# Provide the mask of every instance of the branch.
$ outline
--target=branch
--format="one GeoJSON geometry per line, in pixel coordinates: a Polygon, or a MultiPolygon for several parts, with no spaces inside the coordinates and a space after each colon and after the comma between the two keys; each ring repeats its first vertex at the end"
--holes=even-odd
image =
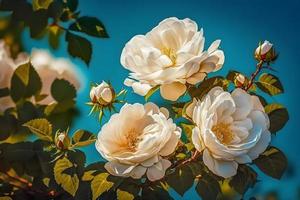
{"type": "Polygon", "coordinates": [[[244,89],[247,91],[251,88],[257,75],[258,75],[263,68],[263,63],[265,62],[261,61],[257,64],[256,69],[256,71],[252,74],[248,84],[244,89]]]}

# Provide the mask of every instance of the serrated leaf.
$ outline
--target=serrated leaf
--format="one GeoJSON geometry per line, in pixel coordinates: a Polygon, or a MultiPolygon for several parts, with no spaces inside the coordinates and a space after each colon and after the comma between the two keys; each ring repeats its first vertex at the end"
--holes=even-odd
{"type": "Polygon", "coordinates": [[[84,172],[83,176],[82,177],[82,181],[89,181],[93,180],[94,176],[93,174],[97,171],[95,170],[92,170],[84,172]]]}
{"type": "Polygon", "coordinates": [[[268,149],[256,159],[254,161],[255,165],[263,172],[268,175],[274,178],[279,179],[281,178],[287,167],[287,160],[285,156],[280,150],[276,148],[271,146],[272,147],[268,147],[268,149]]]}
{"type": "Polygon", "coordinates": [[[217,199],[218,195],[221,193],[221,189],[219,184],[217,180],[212,176],[208,174],[205,173],[200,177],[195,189],[196,189],[196,191],[200,196],[203,200],[212,200],[217,199]]]}
{"type": "Polygon", "coordinates": [[[50,26],[48,26],[48,41],[50,45],[53,49],[57,49],[59,46],[60,41],[60,37],[63,32],[58,26],[54,25],[50,26]]]}
{"type": "Polygon", "coordinates": [[[79,180],[77,174],[70,175],[62,172],[73,167],[74,166],[65,156],[64,158],[57,160],[54,166],[54,176],[55,180],[63,189],[74,197],[79,186],[79,180]]]}
{"type": "Polygon", "coordinates": [[[229,181],[229,185],[235,189],[236,191],[242,195],[246,194],[245,193],[249,188],[254,186],[257,181],[257,174],[253,169],[246,165],[239,165],[237,172],[237,174],[229,181]]]}
{"type": "Polygon", "coordinates": [[[183,166],[183,167],[178,169],[173,173],[166,177],[166,181],[176,192],[182,196],[183,196],[186,191],[193,186],[194,182],[194,178],[193,174],[191,170],[188,166],[183,166]]]}
{"type": "Polygon", "coordinates": [[[194,98],[202,99],[202,97],[208,93],[211,89],[217,86],[223,87],[223,89],[227,89],[228,83],[223,77],[219,76],[215,77],[214,77],[206,79],[200,83],[198,87],[192,87],[188,89],[188,93],[189,93],[191,97],[196,97],[194,98]]]}
{"type": "Polygon", "coordinates": [[[83,130],[79,130],[75,132],[72,138],[73,148],[86,146],[91,144],[95,142],[96,140],[96,136],[94,135],[90,132],[83,130]]]}
{"type": "Polygon", "coordinates": [[[264,107],[265,112],[268,114],[269,114],[273,111],[279,109],[284,108],[284,106],[280,104],[276,103],[271,103],[273,104],[269,104],[264,107]]]}
{"type": "Polygon", "coordinates": [[[152,95],[157,91],[159,90],[160,86],[158,85],[150,89],[146,95],[145,94],[145,98],[144,96],[146,103],[152,95]]]}
{"type": "Polygon", "coordinates": [[[28,127],[32,133],[33,133],[41,139],[44,140],[49,141],[53,141],[52,136],[52,126],[49,122],[48,120],[44,119],[34,119],[24,124],[23,126],[28,127]]]}
{"type": "Polygon", "coordinates": [[[90,61],[92,53],[92,46],[91,42],[84,38],[80,36],[67,32],[66,35],[66,40],[68,43],[68,51],[71,56],[80,58],[81,59],[82,59],[88,66],[90,61]]]}
{"type": "Polygon", "coordinates": [[[94,17],[83,16],[83,17],[78,18],[74,23],[70,25],[69,29],[71,30],[85,33],[91,36],[99,37],[103,38],[107,38],[108,36],[104,26],[100,20],[94,17]]]}
{"type": "Polygon", "coordinates": [[[289,115],[287,109],[285,108],[280,108],[272,111],[268,114],[270,122],[270,127],[269,129],[271,133],[275,133],[282,129],[285,125],[289,119],[289,115]]]}
{"type": "Polygon", "coordinates": [[[107,179],[109,175],[108,173],[101,173],[97,175],[96,175],[92,181],[91,184],[91,188],[92,192],[93,200],[96,200],[100,195],[109,190],[113,186],[113,182],[109,182],[107,179]]]}
{"type": "Polygon", "coordinates": [[[39,93],[42,87],[42,83],[40,78],[38,74],[33,67],[30,62],[29,62],[19,66],[14,72],[11,79],[11,96],[14,102],[18,102],[21,98],[27,98],[35,95],[39,93]]]}
{"type": "Polygon", "coordinates": [[[31,16],[30,14],[29,22],[30,32],[30,36],[33,38],[38,38],[41,36],[42,36],[43,31],[46,29],[48,22],[48,13],[46,9],[40,9],[31,13],[33,14],[31,16]]]}
{"type": "Polygon", "coordinates": [[[51,87],[51,94],[54,99],[58,102],[62,102],[67,100],[71,100],[75,98],[76,96],[76,90],[74,86],[68,81],[64,79],[55,79],[52,84],[51,87]]]}
{"type": "Polygon", "coordinates": [[[134,195],[133,195],[130,193],[126,191],[120,190],[122,189],[117,189],[117,196],[118,200],[132,200],[134,199],[134,195]]]}
{"type": "Polygon", "coordinates": [[[256,83],[256,84],[262,91],[267,93],[268,94],[272,96],[283,93],[284,91],[283,87],[280,81],[276,76],[271,74],[263,73],[259,78],[259,79],[256,83]]]}

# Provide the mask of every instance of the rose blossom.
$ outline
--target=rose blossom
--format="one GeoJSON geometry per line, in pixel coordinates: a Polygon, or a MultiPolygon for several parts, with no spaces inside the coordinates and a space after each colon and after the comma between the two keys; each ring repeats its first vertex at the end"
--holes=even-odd
{"type": "Polygon", "coordinates": [[[196,84],[203,80],[208,73],[216,71],[220,69],[224,62],[224,52],[218,49],[221,40],[214,41],[210,46],[207,51],[204,51],[204,43],[203,30],[198,31],[198,27],[195,22],[187,18],[182,20],[172,17],[164,20],[157,26],[145,35],[138,35],[133,37],[125,46],[122,52],[121,59],[121,63],[124,67],[132,72],[129,77],[124,81],[125,85],[132,87],[135,93],[144,96],[148,93],[150,89],[156,86],[160,86],[160,92],[163,98],[174,101],[184,94],[187,88],[186,84],[196,84]]]}
{"type": "Polygon", "coordinates": [[[257,96],[251,95],[239,88],[236,89],[231,93],[225,91],[220,87],[215,87],[204,97],[202,101],[195,100],[186,108],[186,113],[193,121],[196,125],[192,132],[192,141],[198,151],[203,152],[203,160],[205,165],[214,173],[225,178],[227,178],[235,175],[239,164],[251,163],[255,159],[266,149],[269,144],[271,139],[271,135],[269,131],[269,119],[264,110],[264,109],[257,96]]]}
{"type": "Polygon", "coordinates": [[[102,128],[98,135],[98,138],[96,142],[96,148],[103,158],[109,161],[105,165],[105,167],[109,173],[116,176],[129,177],[137,179],[141,178],[145,173],[151,182],[152,181],[158,180],[164,177],[166,169],[171,166],[171,162],[164,157],[168,156],[174,152],[181,135],[181,129],[175,125],[169,117],[169,113],[167,109],[163,108],[158,108],[154,103],[148,103],[144,105],[136,103],[137,104],[125,104],[121,109],[119,113],[112,115],[109,121],[102,128]]]}
{"type": "Polygon", "coordinates": [[[101,104],[102,105],[106,105],[112,102],[114,98],[114,91],[112,87],[104,81],[102,81],[102,82],[100,85],[94,86],[91,88],[90,93],[90,97],[92,101],[93,102],[97,102],[101,104]]]}

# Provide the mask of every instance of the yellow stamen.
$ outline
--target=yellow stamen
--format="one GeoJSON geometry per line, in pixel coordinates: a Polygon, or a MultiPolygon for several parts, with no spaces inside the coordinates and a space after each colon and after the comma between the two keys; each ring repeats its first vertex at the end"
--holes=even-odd
{"type": "Polygon", "coordinates": [[[213,131],[215,135],[221,143],[228,145],[233,139],[233,134],[231,129],[230,128],[230,124],[218,123],[220,124],[215,125],[212,127],[212,131],[213,131]]]}
{"type": "Polygon", "coordinates": [[[126,145],[128,149],[128,150],[133,151],[135,151],[138,143],[140,140],[138,132],[133,128],[131,129],[125,134],[126,140],[126,145]]]}
{"type": "Polygon", "coordinates": [[[170,48],[163,47],[162,49],[161,47],[161,52],[165,55],[169,57],[172,62],[172,65],[170,66],[174,66],[176,65],[176,61],[177,57],[176,52],[174,49],[170,48]]]}

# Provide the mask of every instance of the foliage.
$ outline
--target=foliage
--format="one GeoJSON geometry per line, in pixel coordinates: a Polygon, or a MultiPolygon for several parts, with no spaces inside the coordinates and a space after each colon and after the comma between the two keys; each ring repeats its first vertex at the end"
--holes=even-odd
{"type": "Polygon", "coordinates": [[[92,45],[89,40],[77,34],[76,32],[85,34],[89,36],[100,38],[107,38],[108,36],[105,27],[101,21],[95,17],[85,16],[81,16],[78,7],[78,0],[43,0],[45,1],[37,0],[30,1],[24,0],[2,0],[0,4],[0,11],[4,12],[8,11],[12,14],[4,16],[0,20],[4,21],[4,28],[0,30],[0,35],[4,40],[9,42],[12,47],[12,54],[15,56],[22,50],[20,33],[27,27],[29,28],[31,38],[36,39],[44,37],[48,37],[49,43],[53,49],[58,49],[60,39],[65,33],[65,40],[68,44],[68,51],[71,56],[81,58],[87,65],[90,63],[92,52],[92,45]],[[63,27],[68,24],[68,28],[63,27]]]}
{"type": "MultiPolygon", "coordinates": [[[[172,105],[173,116],[179,119],[183,133],[174,153],[168,156],[172,164],[167,170],[163,179],[152,182],[145,177],[138,179],[112,176],[105,168],[105,162],[86,164],[86,156],[79,148],[85,147],[92,144],[96,141],[96,135],[86,130],[78,130],[70,135],[69,128],[74,117],[77,92],[74,86],[64,79],[55,79],[51,85],[50,94],[40,94],[43,84],[39,75],[30,62],[17,66],[12,76],[10,88],[0,88],[0,98],[10,97],[16,105],[0,114],[0,198],[25,199],[116,199],[124,200],[143,199],[172,199],[170,193],[171,189],[183,196],[192,188],[203,200],[224,199],[227,193],[223,190],[226,185],[241,197],[258,182],[258,174],[250,165],[254,165],[267,175],[277,179],[282,177],[287,167],[287,160],[284,154],[277,148],[270,146],[250,164],[239,164],[236,175],[225,179],[214,174],[207,168],[201,156],[203,152],[198,152],[193,145],[193,130],[195,125],[187,114],[187,106],[191,104],[193,99],[202,100],[211,89],[218,86],[229,92],[239,87],[252,95],[258,96],[270,121],[270,133],[276,133],[284,127],[289,118],[288,110],[282,105],[277,103],[269,103],[265,100],[264,95],[275,96],[284,92],[283,86],[277,76],[267,73],[263,73],[257,78],[266,63],[258,62],[255,73],[248,77],[236,71],[230,71],[226,77],[221,76],[207,77],[197,85],[188,85],[187,98],[186,102],[177,102],[172,105]],[[53,102],[43,105],[41,101],[49,95],[53,98],[53,102]],[[241,75],[246,78],[242,83],[237,79],[241,75]]],[[[92,52],[92,44],[76,32],[80,32],[92,36],[102,38],[108,36],[102,23],[97,18],[86,16],[79,16],[78,0],[34,0],[30,3],[24,0],[13,1],[3,0],[0,5],[1,10],[11,11],[10,22],[15,21],[22,28],[29,27],[32,38],[37,38],[47,32],[49,36],[49,44],[54,48],[58,47],[59,36],[64,32],[70,55],[80,58],[89,64],[92,52]],[[72,21],[68,29],[62,28],[61,23],[72,21]],[[48,24],[50,18],[53,22],[48,24]]],[[[126,102],[117,98],[125,95],[127,91],[123,90],[116,95],[112,88],[112,101],[105,103],[91,99],[87,104],[92,106],[91,114],[97,111],[100,123],[105,110],[115,110],[114,104],[126,102]]],[[[150,90],[145,97],[146,102],[159,89],[159,85],[150,90]]]]}

